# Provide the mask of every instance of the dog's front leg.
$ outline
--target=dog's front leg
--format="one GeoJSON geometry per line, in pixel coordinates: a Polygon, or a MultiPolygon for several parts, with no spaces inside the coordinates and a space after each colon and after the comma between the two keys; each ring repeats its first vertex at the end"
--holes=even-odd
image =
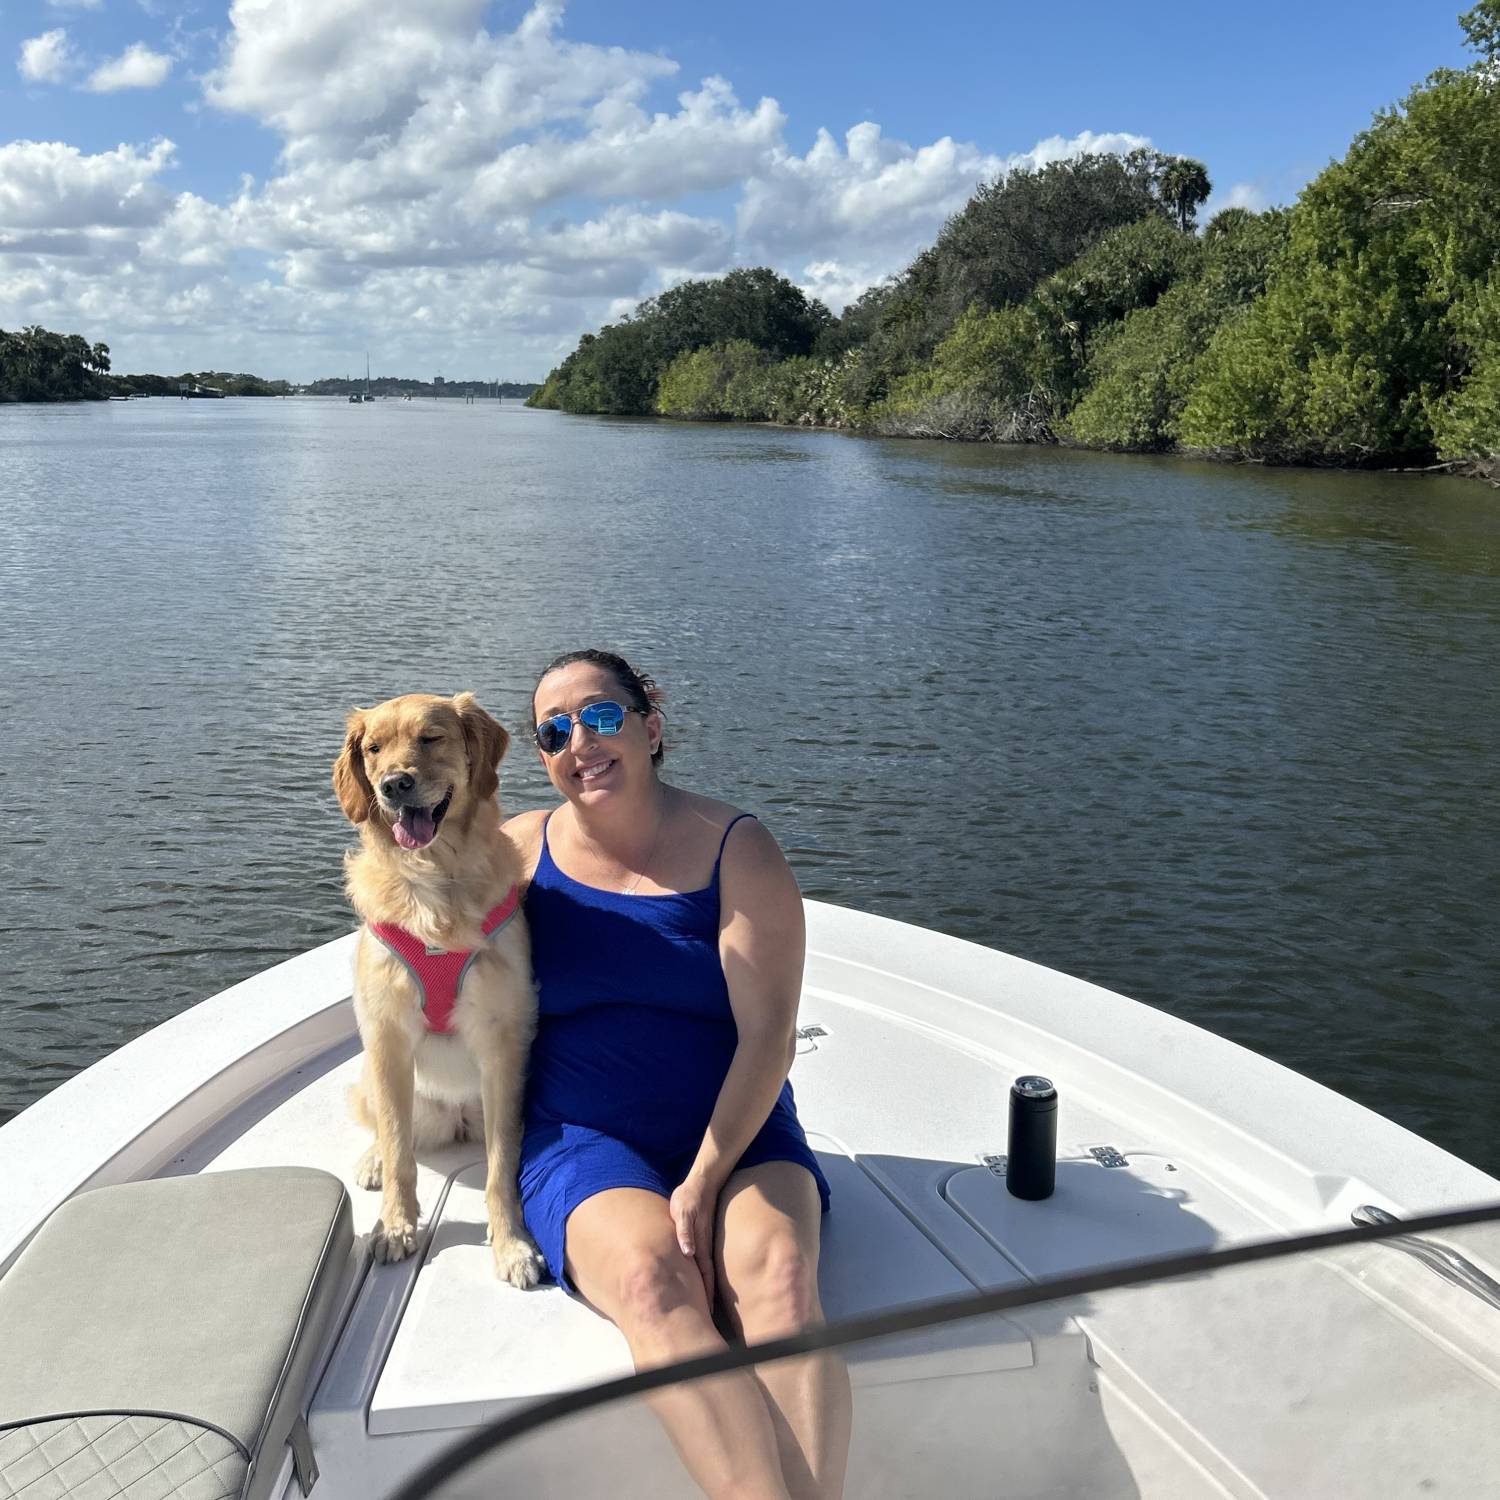
{"type": "Polygon", "coordinates": [[[416,1165],[413,1126],[415,1080],[413,1051],[407,1036],[396,1026],[383,1026],[375,1036],[366,1038],[375,1130],[382,1171],[382,1212],[371,1238],[371,1251],[377,1261],[395,1262],[413,1253],[417,1243],[418,1201],[416,1191],[416,1165]]]}
{"type": "Polygon", "coordinates": [[[519,1288],[530,1288],[539,1281],[543,1267],[542,1258],[526,1230],[519,1202],[518,1174],[522,1120],[522,1090],[528,1038],[515,1027],[500,1027],[492,1049],[480,1069],[486,1160],[486,1199],[491,1241],[497,1274],[519,1288]]]}

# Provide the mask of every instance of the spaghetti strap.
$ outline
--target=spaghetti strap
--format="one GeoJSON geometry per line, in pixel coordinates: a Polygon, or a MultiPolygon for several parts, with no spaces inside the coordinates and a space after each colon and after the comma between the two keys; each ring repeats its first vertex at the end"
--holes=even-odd
{"type": "Polygon", "coordinates": [[[741,812],[735,816],[726,827],[719,848],[713,872],[712,884],[716,885],[718,881],[722,859],[729,835],[733,828],[738,822],[747,818],[754,819],[754,814],[741,812]]]}

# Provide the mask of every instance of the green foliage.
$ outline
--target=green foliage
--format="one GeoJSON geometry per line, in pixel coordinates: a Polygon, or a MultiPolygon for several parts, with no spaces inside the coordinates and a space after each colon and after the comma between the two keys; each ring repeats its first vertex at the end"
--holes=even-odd
{"type": "Polygon", "coordinates": [[[1158,195],[1176,219],[1179,229],[1185,233],[1193,227],[1197,209],[1210,195],[1212,188],[1204,163],[1188,158],[1173,158],[1160,171],[1157,181],[1158,195]]]}
{"type": "Polygon", "coordinates": [[[1063,404],[1070,404],[1084,385],[1086,367],[1097,335],[1135,309],[1152,306],[1176,281],[1197,271],[1202,253],[1196,240],[1155,217],[1123,227],[1106,235],[1069,267],[1043,282],[1030,299],[1038,331],[1038,371],[1046,369],[1046,382],[1063,404]]]}
{"type": "Polygon", "coordinates": [[[1459,22],[1465,33],[1466,44],[1479,54],[1482,61],[1491,62],[1500,56],[1500,0],[1482,0],[1470,10],[1460,15],[1459,22]]]}
{"type": "Polygon", "coordinates": [[[98,399],[109,394],[107,380],[110,365],[109,348],[101,343],[90,345],[80,334],[59,335],[34,324],[14,333],[0,329],[0,401],[34,401],[98,399]]]}
{"type": "Polygon", "coordinates": [[[696,420],[739,420],[835,426],[849,425],[849,411],[841,396],[842,361],[795,356],[780,361],[743,339],[680,354],[664,372],[658,388],[657,409],[663,415],[696,420]]]}
{"type": "Polygon", "coordinates": [[[808,354],[831,317],[821,303],[807,297],[789,281],[766,268],[738,269],[714,280],[685,282],[639,305],[633,319],[649,329],[648,348],[659,372],[680,353],[716,342],[745,341],[779,358],[808,354]]]}
{"type": "Polygon", "coordinates": [[[582,341],[534,400],[570,410],[657,410],[677,416],[860,425],[881,432],[1010,441],[1069,441],[1113,449],[1165,451],[1180,447],[1273,461],[1363,464],[1445,457],[1497,474],[1500,467],[1500,65],[1500,0],[1481,0],[1459,19],[1479,60],[1467,70],[1440,70],[1356,139],[1345,159],[1319,175],[1290,212],[1224,209],[1197,235],[1195,216],[1212,189],[1204,163],[1143,150],[1021,169],[983,186],[905,271],[870,289],[834,321],[766,270],[681,287],[641,305],[634,318],[582,341]]]}
{"type": "Polygon", "coordinates": [[[1238,206],[1233,206],[1222,210],[1212,218],[1203,230],[1203,239],[1206,244],[1219,236],[1234,232],[1253,221],[1257,216],[1248,209],[1238,206]]]}
{"type": "Polygon", "coordinates": [[[1445,460],[1469,460],[1492,478],[1500,478],[1500,268],[1455,306],[1449,319],[1466,373],[1462,383],[1450,394],[1434,403],[1430,413],[1439,454],[1445,460]]]}
{"type": "Polygon", "coordinates": [[[971,305],[927,362],[895,382],[888,396],[874,410],[875,420],[887,431],[899,426],[903,419],[924,413],[933,402],[962,394],[1005,397],[1048,386],[1051,369],[1042,329],[1034,307],[1022,304],[986,311],[971,305]]]}
{"type": "Polygon", "coordinates": [[[765,419],[768,390],[762,376],[772,363],[772,355],[748,341],[740,339],[679,354],[663,373],[658,388],[656,406],[661,414],[692,419],[765,419]]]}
{"type": "Polygon", "coordinates": [[[764,268],[737,270],[715,280],[684,283],[640,304],[632,316],[584,337],[578,347],[549,376],[529,404],[573,412],[642,413],[658,409],[658,382],[680,356],[715,345],[742,342],[778,358],[808,355],[830,321],[828,310],[785,279],[764,268]]]}
{"type": "Polygon", "coordinates": [[[1331,166],[1305,190],[1292,216],[1288,253],[1264,296],[1244,318],[1222,327],[1210,346],[1182,417],[1181,440],[1191,446],[1280,461],[1352,463],[1424,460],[1436,449],[1435,412],[1456,412],[1455,392],[1469,370],[1450,307],[1464,302],[1492,265],[1500,238],[1500,89],[1486,64],[1462,72],[1440,71],[1357,139],[1344,161],[1331,166]]]}
{"type": "Polygon", "coordinates": [[[250,374],[215,371],[204,371],[191,376],[185,375],[180,380],[206,388],[220,391],[228,396],[245,396],[268,397],[288,394],[291,388],[287,381],[268,381],[250,374]]]}
{"type": "Polygon", "coordinates": [[[886,432],[974,429],[995,440],[1016,440],[1015,434],[1026,433],[1050,441],[1055,420],[1082,388],[1094,337],[1133,309],[1150,307],[1176,282],[1197,270],[1204,254],[1197,242],[1156,216],[1112,229],[1067,267],[1044,280],[1025,301],[990,311],[971,306],[926,362],[894,383],[887,397],[870,413],[875,426],[886,432]]]}
{"type": "Polygon", "coordinates": [[[920,254],[904,273],[866,295],[846,313],[860,334],[870,372],[861,395],[867,403],[881,399],[892,383],[930,357],[971,305],[988,312],[1025,299],[1042,281],[1072,263],[1093,242],[1108,231],[1164,212],[1157,190],[1157,177],[1166,159],[1146,150],[1124,156],[1092,155],[1049,164],[1038,170],[1019,168],[992,183],[982,184],[965,208],[948,221],[934,246],[920,254]]]}
{"type": "Polygon", "coordinates": [[[1217,329],[1260,295],[1286,244],[1288,216],[1277,211],[1258,216],[1236,208],[1215,216],[1202,242],[1196,275],[1184,276],[1153,305],[1137,307],[1099,341],[1084,376],[1084,393],[1066,421],[1065,434],[1076,442],[1123,451],[1164,451],[1176,445],[1183,407],[1196,379],[1202,353],[1217,329]]]}

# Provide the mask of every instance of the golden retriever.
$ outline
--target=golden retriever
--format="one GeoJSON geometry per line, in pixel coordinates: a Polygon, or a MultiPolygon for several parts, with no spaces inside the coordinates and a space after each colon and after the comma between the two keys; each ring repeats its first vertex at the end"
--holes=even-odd
{"type": "Polygon", "coordinates": [[[376,1259],[395,1262],[411,1254],[417,1244],[416,1150],[469,1138],[482,1120],[487,1167],[486,1194],[491,1242],[498,1274],[520,1288],[537,1283],[542,1261],[522,1222],[517,1185],[524,1069],[536,1022],[529,939],[516,894],[522,870],[517,851],[499,827],[498,767],[510,737],[468,692],[452,698],[413,694],[349,713],[344,747],[334,766],[333,783],[343,810],[360,831],[361,847],[346,856],[346,891],[364,924],[358,937],[353,1001],[365,1055],[361,1082],[350,1091],[355,1114],[376,1136],[355,1169],[360,1186],[382,1190],[382,1213],[370,1243],[376,1259]]]}

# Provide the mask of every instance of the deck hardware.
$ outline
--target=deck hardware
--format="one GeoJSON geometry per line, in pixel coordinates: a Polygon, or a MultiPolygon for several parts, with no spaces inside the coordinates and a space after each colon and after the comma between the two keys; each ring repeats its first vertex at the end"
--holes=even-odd
{"type": "MultiPolygon", "coordinates": [[[[1416,1236],[1402,1235],[1386,1239],[1382,1243],[1411,1255],[1444,1281],[1467,1292],[1493,1307],[1500,1309],[1500,1284],[1458,1252],[1416,1236]]],[[[1389,1226],[1400,1222],[1397,1216],[1377,1206],[1367,1204],[1355,1208],[1350,1215],[1351,1222],[1362,1227],[1389,1226]]]]}
{"type": "Polygon", "coordinates": [[[1090,1153],[1104,1168],[1122,1168],[1128,1166],[1127,1158],[1111,1146],[1097,1146],[1090,1149],[1090,1153]]]}
{"type": "Polygon", "coordinates": [[[305,1417],[299,1414],[288,1435],[288,1441],[292,1450],[293,1468],[302,1496],[307,1497],[320,1476],[310,1435],[305,1417]]]}
{"type": "Polygon", "coordinates": [[[809,1040],[828,1035],[826,1029],[816,1023],[797,1028],[796,1037],[800,1040],[809,1040]]]}
{"type": "Polygon", "coordinates": [[[979,1160],[992,1174],[1003,1177],[1007,1168],[1007,1159],[1006,1155],[986,1154],[980,1154],[979,1160]]]}

